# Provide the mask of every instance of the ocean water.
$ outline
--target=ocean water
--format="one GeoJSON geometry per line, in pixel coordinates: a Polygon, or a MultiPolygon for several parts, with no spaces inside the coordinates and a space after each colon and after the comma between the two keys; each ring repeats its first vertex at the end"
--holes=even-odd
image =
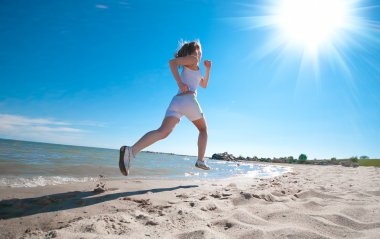
{"type": "Polygon", "coordinates": [[[132,163],[129,177],[122,176],[119,170],[118,165],[119,150],[87,147],[52,144],[0,139],[0,140],[0,186],[17,187],[30,187],[61,184],[77,182],[96,181],[100,175],[110,179],[195,179],[214,179],[235,177],[239,176],[250,177],[274,177],[290,171],[290,167],[257,164],[253,163],[240,163],[223,161],[208,159],[208,163],[212,170],[206,171],[195,168],[194,164],[197,158],[192,156],[159,153],[141,152],[132,163]]]}

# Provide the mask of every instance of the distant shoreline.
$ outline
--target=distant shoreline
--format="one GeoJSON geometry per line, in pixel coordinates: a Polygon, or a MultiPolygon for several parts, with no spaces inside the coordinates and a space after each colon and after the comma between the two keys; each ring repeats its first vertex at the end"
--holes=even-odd
{"type": "Polygon", "coordinates": [[[380,167],[380,159],[371,159],[367,158],[363,159],[359,159],[356,157],[352,157],[348,159],[339,159],[333,158],[329,160],[327,159],[321,159],[307,160],[306,158],[302,158],[301,156],[297,159],[291,156],[290,157],[270,158],[259,158],[255,156],[251,158],[252,157],[241,157],[243,156],[236,157],[231,154],[228,154],[228,151],[223,153],[215,154],[210,158],[217,160],[231,161],[242,162],[264,162],[273,163],[294,164],[317,165],[341,165],[347,167],[371,166],[380,167]]]}

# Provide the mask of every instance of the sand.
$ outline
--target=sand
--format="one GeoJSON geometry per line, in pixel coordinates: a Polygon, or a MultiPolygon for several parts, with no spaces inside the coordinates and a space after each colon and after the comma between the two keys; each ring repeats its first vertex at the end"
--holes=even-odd
{"type": "Polygon", "coordinates": [[[339,166],[292,165],[293,171],[281,176],[267,179],[247,178],[240,178],[217,180],[132,180],[127,177],[123,180],[113,180],[101,179],[97,182],[28,188],[0,188],[0,238],[177,238],[181,239],[194,238],[348,238],[380,238],[380,181],[379,168],[371,167],[347,168],[339,166]]]}

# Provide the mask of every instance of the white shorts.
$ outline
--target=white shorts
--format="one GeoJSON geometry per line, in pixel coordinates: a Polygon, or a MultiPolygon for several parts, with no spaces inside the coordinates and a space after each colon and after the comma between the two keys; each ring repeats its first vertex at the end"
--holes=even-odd
{"type": "Polygon", "coordinates": [[[191,94],[186,94],[182,95],[178,95],[174,96],[166,112],[165,117],[173,116],[179,119],[184,115],[191,121],[197,120],[203,118],[203,113],[195,95],[191,94]]]}

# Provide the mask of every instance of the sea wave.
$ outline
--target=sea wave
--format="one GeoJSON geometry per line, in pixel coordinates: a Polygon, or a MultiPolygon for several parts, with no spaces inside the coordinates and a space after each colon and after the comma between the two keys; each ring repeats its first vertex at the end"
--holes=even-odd
{"type": "Polygon", "coordinates": [[[10,177],[0,178],[0,187],[10,187],[14,188],[25,187],[34,187],[52,185],[66,184],[70,183],[83,182],[91,182],[99,180],[97,178],[89,177],[85,177],[77,178],[79,177],[57,176],[36,176],[28,178],[24,177],[10,177]]]}
{"type": "Polygon", "coordinates": [[[267,178],[276,177],[286,173],[292,172],[292,168],[287,166],[261,165],[256,165],[256,167],[252,166],[250,168],[255,170],[248,170],[243,174],[245,177],[260,178],[267,178]]]}

